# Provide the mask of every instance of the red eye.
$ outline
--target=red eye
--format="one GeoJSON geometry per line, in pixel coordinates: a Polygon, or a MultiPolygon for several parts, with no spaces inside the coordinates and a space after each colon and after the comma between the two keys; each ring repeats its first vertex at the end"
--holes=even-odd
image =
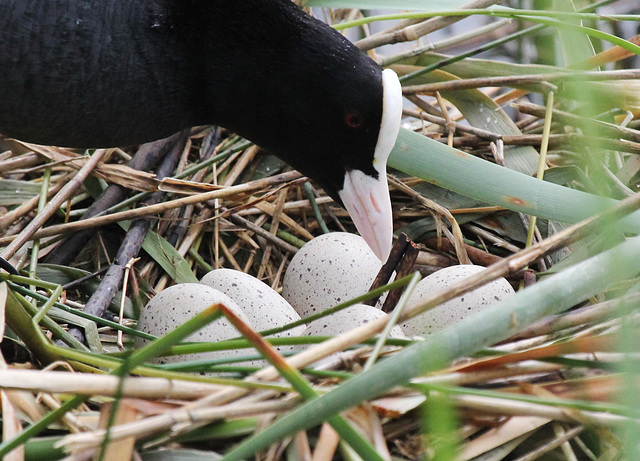
{"type": "Polygon", "coordinates": [[[359,113],[355,111],[347,112],[344,117],[344,121],[346,126],[351,129],[358,129],[364,126],[364,117],[359,113]]]}

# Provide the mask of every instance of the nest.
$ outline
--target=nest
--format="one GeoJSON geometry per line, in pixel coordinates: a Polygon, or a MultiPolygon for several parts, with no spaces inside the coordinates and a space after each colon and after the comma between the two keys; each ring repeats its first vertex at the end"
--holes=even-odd
{"type": "MultiPolygon", "coordinates": [[[[392,256],[371,287],[370,300],[389,290],[384,307],[393,320],[416,315],[502,276],[520,292],[512,298],[434,335],[395,341],[378,335],[389,322],[375,321],[326,341],[299,337],[289,342],[306,346],[303,352],[284,358],[260,335],[239,321],[242,337],[272,364],[264,367],[241,367],[228,362],[187,363],[178,370],[152,365],[150,359],[167,353],[203,324],[228,311],[218,305],[144,349],[132,350],[137,316],[148,300],[171,284],[194,281],[212,269],[224,267],[246,272],[279,291],[289,261],[303,244],[326,231],[356,232],[347,214],[312,183],[260,148],[219,127],[198,127],[145,146],[84,152],[0,140],[0,244],[3,256],[24,275],[1,274],[0,299],[8,327],[1,346],[5,364],[1,377],[4,440],[0,453],[25,449],[29,457],[87,459],[101,453],[102,459],[149,459],[154,455],[208,457],[217,452],[229,459],[299,457],[303,459],[348,458],[356,452],[364,459],[473,459],[489,453],[497,459],[553,459],[561,453],[571,459],[634,458],[638,422],[635,367],[637,307],[639,201],[635,195],[640,171],[637,70],[628,70],[637,37],[561,66],[510,63],[543,61],[545,48],[533,40],[549,32],[540,25],[518,31],[511,20],[486,20],[463,32],[455,28],[455,15],[440,21],[401,18],[392,28],[364,36],[356,43],[402,76],[407,101],[403,130],[388,166],[397,240],[392,256]],[[407,306],[408,295],[419,278],[445,267],[470,262],[488,269],[429,297],[420,304],[407,306]],[[436,27],[452,32],[444,40],[426,45],[421,40],[436,27]],[[379,51],[385,44],[407,42],[402,51],[379,51]],[[512,42],[524,53],[534,50],[536,55],[515,57],[512,42]],[[339,359],[313,365],[338,352],[339,359]],[[484,59],[468,57],[492,49],[484,59]]],[[[333,19],[342,26],[362,16],[360,10],[341,10],[333,19]]],[[[572,39],[586,45],[588,37],[580,33],[572,39]]]]}

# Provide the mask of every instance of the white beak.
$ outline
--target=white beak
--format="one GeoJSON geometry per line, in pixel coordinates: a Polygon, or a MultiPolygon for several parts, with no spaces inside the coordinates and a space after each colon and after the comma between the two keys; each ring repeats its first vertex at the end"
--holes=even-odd
{"type": "Polygon", "coordinates": [[[338,193],[359,232],[379,259],[384,263],[388,258],[392,244],[393,233],[392,212],[386,173],[386,166],[389,155],[395,144],[399,130],[402,116],[402,92],[399,80],[394,71],[390,69],[385,69],[382,74],[383,90],[383,112],[379,134],[374,154],[373,166],[378,173],[377,179],[358,170],[348,171],[345,175],[343,188],[338,193]]]}

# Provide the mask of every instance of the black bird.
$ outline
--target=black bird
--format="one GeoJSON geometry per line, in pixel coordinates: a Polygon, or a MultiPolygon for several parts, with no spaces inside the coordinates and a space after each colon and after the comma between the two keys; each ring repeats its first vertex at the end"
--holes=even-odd
{"type": "Polygon", "coordinates": [[[275,154],[315,181],[345,206],[362,235],[382,261],[387,259],[392,239],[391,209],[386,178],[386,160],[396,140],[401,114],[401,89],[396,75],[390,70],[384,70],[335,30],[303,12],[289,0],[0,0],[0,133],[28,142],[79,148],[109,147],[136,144],[160,139],[190,126],[217,124],[234,131],[275,154]]]}

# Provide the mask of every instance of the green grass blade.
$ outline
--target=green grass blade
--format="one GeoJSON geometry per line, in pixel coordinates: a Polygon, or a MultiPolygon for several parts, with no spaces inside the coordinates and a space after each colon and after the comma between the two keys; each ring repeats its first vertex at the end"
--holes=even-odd
{"type": "MultiPolygon", "coordinates": [[[[540,180],[488,162],[415,133],[402,129],[389,161],[389,166],[429,182],[494,205],[499,205],[512,210],[550,220],[574,223],[593,215],[615,204],[615,200],[594,195],[540,180]]],[[[625,230],[635,232],[640,231],[640,211],[631,215],[623,221],[625,230]]]]}
{"type": "MultiPolygon", "coordinates": [[[[193,273],[189,264],[178,252],[174,247],[152,230],[148,231],[143,243],[143,248],[167,273],[176,283],[197,283],[198,280],[193,273]]],[[[130,222],[121,222],[120,225],[126,230],[128,230],[130,222]]]]}

